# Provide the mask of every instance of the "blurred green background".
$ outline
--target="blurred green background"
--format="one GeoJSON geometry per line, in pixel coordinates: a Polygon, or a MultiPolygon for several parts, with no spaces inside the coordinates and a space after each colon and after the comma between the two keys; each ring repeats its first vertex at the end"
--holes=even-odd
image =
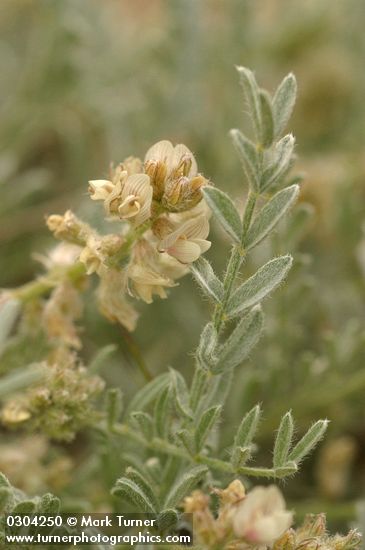
{"type": "MultiPolygon", "coordinates": [[[[16,286],[33,278],[41,269],[31,254],[43,253],[54,244],[44,225],[45,214],[62,213],[70,207],[89,222],[103,227],[101,208],[87,199],[87,180],[104,177],[111,160],[120,161],[128,155],[142,156],[151,144],[161,139],[185,143],[196,155],[201,172],[243,205],[247,188],[227,132],[232,127],[249,128],[234,64],[252,67],[261,85],[272,91],[287,72],[294,71],[300,87],[291,129],[297,138],[298,170],[304,174],[300,206],[271,242],[263,244],[244,269],[247,276],[273,253],[293,252],[296,266],[285,284],[266,305],[266,334],[249,360],[239,371],[223,437],[229,442],[232,427],[252,404],[262,401],[266,416],[262,427],[262,461],[268,460],[274,431],[283,412],[292,407],[300,429],[321,415],[332,420],[328,441],[287,489],[292,498],[324,499],[334,518],[353,517],[346,504],[362,497],[365,486],[365,305],[365,237],[363,233],[365,190],[364,98],[365,94],[365,8],[362,0],[104,0],[2,0],[0,8],[0,61],[2,85],[0,91],[0,287],[16,286]]],[[[140,307],[141,317],[132,345],[139,349],[151,371],[157,373],[171,363],[189,377],[192,354],[202,327],[209,314],[209,306],[199,295],[189,276],[170,292],[169,299],[140,307]]],[[[141,383],[131,351],[116,326],[107,325],[91,303],[87,308],[84,339],[86,359],[101,345],[116,342],[119,350],[103,373],[110,383],[121,385],[127,394],[141,383]]],[[[214,222],[212,230],[213,247],[208,255],[218,271],[223,268],[229,245],[214,222]]]]}

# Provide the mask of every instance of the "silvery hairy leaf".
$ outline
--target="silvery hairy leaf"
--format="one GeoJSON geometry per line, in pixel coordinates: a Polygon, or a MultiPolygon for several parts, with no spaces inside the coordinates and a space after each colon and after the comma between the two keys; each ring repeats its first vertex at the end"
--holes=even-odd
{"type": "Polygon", "coordinates": [[[257,150],[255,146],[247,137],[243,135],[241,131],[237,129],[233,129],[229,132],[234,145],[242,164],[243,169],[251,189],[256,192],[259,191],[260,183],[260,172],[261,172],[257,150]]]}
{"type": "Polygon", "coordinates": [[[325,432],[327,429],[329,421],[327,420],[320,420],[313,424],[313,425],[302,438],[295,446],[292,450],[289,455],[289,460],[298,463],[306,457],[313,449],[317,444],[323,437],[325,432]]]}
{"type": "Polygon", "coordinates": [[[238,429],[234,440],[231,458],[231,463],[235,469],[243,465],[250,458],[251,454],[252,442],[255,435],[262,412],[260,406],[257,405],[251,409],[243,418],[238,429]]]}
{"type": "Polygon", "coordinates": [[[171,390],[169,386],[163,390],[158,398],[155,403],[154,414],[154,418],[155,430],[157,437],[165,438],[168,430],[169,424],[168,420],[170,409],[170,404],[171,390]]]}
{"type": "Polygon", "coordinates": [[[287,464],[288,460],[288,456],[292,442],[293,435],[294,431],[294,425],[292,416],[290,411],[284,415],[282,419],[277,433],[274,447],[273,462],[274,468],[278,468],[283,467],[287,464]]]}
{"type": "Polygon", "coordinates": [[[241,231],[241,222],[239,214],[231,198],[227,194],[220,190],[210,186],[203,187],[203,194],[209,207],[210,207],[217,219],[229,236],[236,242],[240,243],[241,231]]]}
{"type": "Polygon", "coordinates": [[[268,235],[275,227],[285,214],[295,202],[299,194],[299,185],[293,185],[276,193],[257,215],[250,227],[246,235],[244,243],[245,248],[248,250],[254,247],[268,235]]]}
{"type": "Polygon", "coordinates": [[[292,164],[292,157],[295,143],[295,139],[290,133],[281,139],[274,147],[269,165],[264,172],[261,179],[260,190],[264,191],[283,178],[290,168],[292,164]]]}
{"type": "Polygon", "coordinates": [[[157,511],[159,507],[159,502],[155,492],[155,489],[149,480],[139,471],[132,467],[128,467],[126,470],[126,478],[132,481],[137,484],[147,497],[157,511]]]}
{"type": "Polygon", "coordinates": [[[241,363],[249,354],[258,341],[261,334],[263,323],[263,314],[260,307],[256,305],[248,314],[243,317],[219,351],[218,362],[211,370],[215,374],[232,369],[241,363]]]}
{"type": "Polygon", "coordinates": [[[184,378],[181,373],[170,367],[169,371],[172,382],[172,387],[174,400],[177,410],[184,416],[191,419],[193,415],[189,405],[189,394],[188,390],[187,385],[184,378]]]}
{"type": "Polygon", "coordinates": [[[283,281],[291,267],[292,263],[292,257],[288,255],[271,260],[258,270],[258,271],[235,290],[228,302],[226,312],[228,316],[233,317],[239,315],[247,309],[258,303],[263,299],[279,285],[283,281]]]}
{"type": "Polygon", "coordinates": [[[276,92],[273,99],[273,108],[275,128],[275,136],[279,137],[285,128],[288,121],[292,113],[296,98],[297,90],[297,85],[295,77],[291,72],[283,79],[276,92]]]}
{"type": "Polygon", "coordinates": [[[232,465],[235,469],[237,469],[244,466],[246,463],[251,457],[252,451],[251,447],[235,447],[232,452],[231,459],[230,461],[232,465]]]}
{"type": "Polygon", "coordinates": [[[193,468],[180,477],[167,496],[164,504],[164,508],[173,508],[181,504],[183,498],[190,493],[196,486],[205,476],[208,470],[206,466],[198,466],[193,468]]]}
{"type": "Polygon", "coordinates": [[[41,497],[37,505],[37,513],[42,514],[56,514],[59,512],[61,503],[59,498],[49,493],[47,493],[41,497]]]}
{"type": "Polygon", "coordinates": [[[211,265],[205,258],[201,257],[196,261],[194,262],[190,268],[195,280],[206,295],[211,298],[217,303],[221,301],[223,297],[223,286],[221,282],[215,274],[211,265]]]}
{"type": "Polygon", "coordinates": [[[139,390],[129,404],[127,410],[127,414],[130,414],[132,411],[141,410],[147,406],[160,394],[161,390],[167,386],[171,382],[170,373],[163,373],[155,378],[150,382],[145,385],[141,390],[139,390]]]}
{"type": "Polygon", "coordinates": [[[259,90],[259,94],[261,111],[261,126],[260,145],[265,148],[270,147],[273,141],[274,137],[274,118],[271,99],[269,94],[264,90],[259,90]]]}
{"type": "Polygon", "coordinates": [[[222,407],[219,405],[210,408],[204,412],[201,416],[196,428],[195,433],[195,445],[198,453],[203,447],[205,442],[214,426],[219,419],[221,413],[222,407]]]}
{"type": "Polygon", "coordinates": [[[136,506],[137,508],[143,512],[150,513],[156,513],[155,507],[143,490],[133,481],[127,478],[123,477],[123,478],[118,479],[111,493],[115,496],[126,499],[136,506]]]}
{"type": "Polygon", "coordinates": [[[164,510],[158,515],[157,520],[158,529],[161,531],[165,531],[165,530],[174,528],[176,526],[179,519],[179,515],[177,511],[174,509],[166,509],[168,510],[164,510]]]}
{"type": "Polygon", "coordinates": [[[135,425],[145,438],[146,440],[150,440],[153,436],[153,423],[151,415],[145,412],[141,411],[135,411],[131,413],[131,417],[135,425]]]}
{"type": "Polygon", "coordinates": [[[260,139],[260,133],[262,124],[261,115],[261,106],[259,90],[255,77],[252,71],[247,68],[242,66],[237,67],[240,79],[240,83],[243,89],[245,99],[247,106],[247,111],[251,119],[256,139],[260,139]]]}
{"type": "Polygon", "coordinates": [[[208,370],[216,361],[216,357],[215,353],[218,342],[218,335],[216,330],[212,322],[209,322],[204,328],[201,334],[199,343],[196,354],[198,359],[199,363],[203,369],[208,370]]]}
{"type": "Polygon", "coordinates": [[[249,447],[251,444],[257,430],[258,424],[260,420],[262,412],[260,406],[261,405],[256,405],[244,416],[238,429],[234,441],[234,447],[249,447]]]}

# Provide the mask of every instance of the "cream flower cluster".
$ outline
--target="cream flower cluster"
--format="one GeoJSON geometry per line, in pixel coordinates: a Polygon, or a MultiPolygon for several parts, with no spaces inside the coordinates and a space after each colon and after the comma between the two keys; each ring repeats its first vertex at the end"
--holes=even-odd
{"type": "Polygon", "coordinates": [[[286,510],[285,501],[279,489],[273,485],[266,487],[260,486],[256,487],[246,494],[245,488],[239,480],[234,480],[226,489],[213,491],[219,496],[220,504],[217,518],[212,514],[209,504],[209,498],[200,491],[193,492],[191,496],[186,498],[184,504],[185,512],[194,514],[194,523],[198,539],[205,549],[218,547],[229,550],[244,550],[248,548],[271,548],[274,544],[291,526],[293,518],[292,512],[286,510]]]}
{"type": "Polygon", "coordinates": [[[89,180],[89,193],[92,200],[102,202],[107,219],[123,221],[119,233],[102,236],[90,226],[82,222],[69,210],[64,216],[51,215],[46,222],[56,237],[80,247],[78,260],[85,265],[87,274],[97,273],[101,279],[98,294],[100,309],[110,319],[119,322],[131,331],[135,327],[137,315],[132,306],[127,300],[127,294],[151,304],[154,296],[166,298],[166,289],[175,286],[178,279],[187,273],[190,264],[209,249],[211,244],[208,240],[210,212],[203,199],[202,189],[208,182],[198,171],[197,164],[193,154],[186,146],[181,144],[174,146],[167,140],[156,143],[148,150],[144,161],[130,156],[116,167],[111,169],[109,179],[89,180]]]}

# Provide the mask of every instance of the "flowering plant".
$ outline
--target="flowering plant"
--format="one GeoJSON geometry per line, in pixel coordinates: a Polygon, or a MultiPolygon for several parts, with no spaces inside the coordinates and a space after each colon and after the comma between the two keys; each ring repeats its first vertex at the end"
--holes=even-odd
{"type": "MultiPolygon", "coordinates": [[[[238,368],[249,355],[261,336],[264,320],[261,304],[286,278],[293,262],[290,254],[273,258],[242,282],[240,272],[249,253],[273,232],[300,194],[297,179],[289,176],[294,163],[294,136],[283,134],[295,103],[296,81],[292,73],[285,77],[273,96],[259,87],[253,73],[244,67],[237,67],[252,123],[252,139],[236,129],[230,132],[249,186],[243,215],[230,197],[199,173],[193,153],[185,146],[161,141],[149,148],[143,161],[131,156],[110,170],[109,178],[89,181],[90,199],[102,203],[107,219],[116,224],[116,232],[104,235],[69,211],[47,217],[47,225],[57,239],[63,241],[42,261],[46,271],[41,277],[17,289],[3,291],[1,307],[2,353],[9,353],[13,331],[26,335],[39,329],[44,337],[44,346],[26,369],[3,377],[0,387],[2,403],[1,422],[9,429],[32,430],[49,439],[70,442],[79,433],[88,429],[108,443],[98,466],[102,468],[120,451],[125,469],[111,487],[112,498],[101,497],[101,507],[123,507],[154,514],[160,531],[179,525],[181,509],[196,514],[197,548],[218,549],[257,547],[296,548],[303,545],[342,548],[358,547],[360,537],[353,531],[346,537],[328,537],[322,519],[309,519],[299,531],[290,530],[294,514],[286,509],[282,494],[275,485],[247,490],[252,478],[267,478],[277,481],[296,473],[300,464],[322,438],[327,427],[327,420],[317,420],[298,441],[294,442],[294,421],[290,410],[282,417],[275,436],[272,466],[259,466],[251,463],[258,445],[255,441],[262,412],[259,404],[247,412],[235,430],[228,448],[219,447],[218,428],[238,368]],[[89,277],[96,273],[99,282],[95,293],[101,314],[132,332],[138,322],[134,298],[151,304],[155,296],[166,299],[168,290],[189,271],[212,306],[212,316],[203,329],[195,355],[194,375],[190,382],[174,368],[155,377],[144,371],[147,381],[123,409],[121,389],[107,386],[97,372],[97,365],[106,360],[107,349],[86,368],[81,358],[82,341],[77,323],[82,315],[81,293],[86,292],[89,277]],[[223,277],[217,276],[208,260],[202,257],[212,244],[208,240],[210,216],[218,221],[230,240],[231,250],[223,277]],[[220,501],[218,513],[214,514],[204,491],[209,486],[220,501]],[[105,392],[104,406],[97,398],[105,392]]],[[[3,477],[1,483],[3,510],[24,509],[24,501],[31,510],[59,509],[58,499],[50,495],[28,499],[3,477]]]]}

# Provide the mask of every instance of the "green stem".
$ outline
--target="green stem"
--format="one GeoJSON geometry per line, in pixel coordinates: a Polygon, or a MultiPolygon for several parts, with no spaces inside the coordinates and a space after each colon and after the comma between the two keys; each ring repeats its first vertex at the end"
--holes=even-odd
{"type": "Polygon", "coordinates": [[[153,379],[153,375],[150,372],[136,343],[131,335],[125,328],[121,326],[121,331],[129,352],[140,371],[147,382],[151,381],[153,379]]]}
{"type": "Polygon", "coordinates": [[[228,462],[218,459],[211,458],[200,454],[190,455],[181,448],[160,438],[155,437],[150,440],[147,440],[127,424],[117,424],[112,427],[112,432],[118,435],[124,436],[130,439],[139,445],[149,449],[153,451],[181,458],[189,462],[193,462],[199,464],[205,464],[214,470],[232,474],[260,477],[281,477],[276,474],[275,469],[265,468],[256,468],[244,467],[236,468],[228,462]]]}
{"type": "Polygon", "coordinates": [[[216,305],[213,315],[213,321],[215,328],[219,334],[223,327],[225,322],[225,310],[231,294],[234,282],[235,282],[239,269],[246,255],[246,252],[243,246],[244,240],[250,225],[256,202],[256,195],[250,192],[248,196],[242,222],[242,228],[241,241],[240,245],[235,245],[232,251],[227,267],[226,273],[223,282],[223,287],[224,293],[222,302],[216,305]]]}
{"type": "MultiPolygon", "coordinates": [[[[76,284],[82,280],[86,274],[85,265],[77,261],[75,264],[65,267],[56,266],[46,274],[13,290],[12,295],[17,299],[24,303],[40,297],[50,292],[50,290],[66,279],[76,284]]],[[[122,260],[129,255],[131,247],[143,234],[151,226],[150,221],[135,229],[131,229],[126,235],[124,243],[116,254],[108,259],[108,265],[111,267],[117,267],[122,260]]]]}
{"type": "Polygon", "coordinates": [[[63,280],[67,279],[76,284],[83,279],[86,273],[85,267],[82,263],[78,262],[66,268],[55,267],[44,276],[42,276],[13,290],[12,293],[13,297],[24,303],[40,297],[48,293],[53,288],[63,280]]]}

